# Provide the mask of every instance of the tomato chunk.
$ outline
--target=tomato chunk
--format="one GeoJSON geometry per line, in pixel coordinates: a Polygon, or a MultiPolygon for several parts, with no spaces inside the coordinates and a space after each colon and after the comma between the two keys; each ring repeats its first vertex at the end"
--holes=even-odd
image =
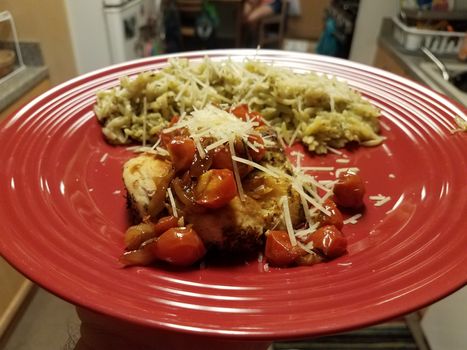
{"type": "Polygon", "coordinates": [[[134,250],[127,251],[122,254],[119,259],[119,262],[125,266],[142,265],[148,265],[152,263],[156,260],[154,253],[155,239],[150,239],[142,244],[138,249],[134,250]]]}
{"type": "Polygon", "coordinates": [[[257,162],[261,161],[264,157],[266,153],[266,150],[264,146],[264,141],[262,137],[258,135],[249,135],[248,137],[248,141],[253,144],[253,146],[257,149],[255,150],[251,148],[249,149],[249,153],[253,161],[257,162]]]}
{"type": "Polygon", "coordinates": [[[292,246],[288,233],[285,231],[270,231],[267,236],[265,250],[264,254],[269,264],[280,267],[285,267],[291,265],[302,253],[301,248],[292,246]]]}
{"type": "Polygon", "coordinates": [[[188,266],[193,264],[204,256],[206,252],[204,244],[196,232],[190,227],[179,227],[175,228],[172,228],[163,233],[157,240],[153,250],[155,258],[177,266],[188,266]]]}
{"type": "Polygon", "coordinates": [[[195,200],[197,204],[205,207],[214,209],[219,208],[225,205],[237,195],[237,189],[235,179],[232,171],[227,169],[211,169],[200,176],[194,190],[195,200]]]}
{"type": "Polygon", "coordinates": [[[171,157],[174,167],[177,172],[184,171],[189,169],[193,161],[196,151],[196,147],[193,140],[189,138],[181,136],[175,136],[167,143],[167,149],[171,157]]]}
{"type": "Polygon", "coordinates": [[[351,208],[355,209],[359,208],[364,205],[363,199],[365,192],[365,187],[362,178],[357,174],[347,172],[340,175],[337,182],[334,186],[333,190],[334,194],[334,199],[337,205],[347,208],[351,208]]]}
{"type": "Polygon", "coordinates": [[[175,125],[180,120],[180,116],[179,115],[176,115],[172,116],[172,117],[169,123],[169,127],[175,125]]]}
{"type": "Polygon", "coordinates": [[[156,236],[156,233],[154,229],[154,225],[151,223],[141,223],[137,225],[131,226],[126,230],[124,238],[126,249],[130,250],[134,250],[139,248],[143,242],[147,241],[147,240],[156,236]]]}
{"type": "Polygon", "coordinates": [[[231,109],[230,113],[234,114],[237,118],[244,120],[246,120],[247,116],[249,112],[249,108],[247,104],[241,104],[235,107],[236,108],[231,109]]]}
{"type": "Polygon", "coordinates": [[[244,121],[250,120],[254,122],[258,123],[257,127],[258,126],[266,125],[265,124],[263,117],[259,112],[255,111],[249,111],[249,108],[247,104],[241,104],[232,109],[231,110],[230,112],[236,116],[238,118],[244,121]]]}
{"type": "Polygon", "coordinates": [[[249,119],[253,121],[258,123],[258,126],[262,126],[266,124],[265,123],[263,117],[259,112],[255,111],[251,111],[248,116],[249,119]]]}
{"type": "Polygon", "coordinates": [[[334,202],[330,199],[329,198],[323,203],[323,207],[329,211],[331,215],[327,215],[322,212],[320,212],[318,216],[318,220],[320,224],[320,226],[333,225],[338,229],[341,230],[343,227],[343,217],[341,213],[334,202]]]}
{"type": "Polygon", "coordinates": [[[327,225],[320,228],[315,231],[306,238],[305,243],[313,242],[313,249],[317,250],[329,258],[335,258],[344,254],[346,250],[347,246],[347,240],[339,230],[335,226],[331,225],[327,225]]]}
{"type": "Polygon", "coordinates": [[[178,219],[174,216],[167,216],[159,219],[155,225],[154,223],[154,227],[155,237],[158,237],[171,228],[177,227],[178,225],[178,219]]]}
{"type": "Polygon", "coordinates": [[[232,157],[231,153],[228,147],[223,145],[223,146],[218,147],[211,152],[212,162],[211,167],[214,169],[226,169],[233,170],[232,157]]]}

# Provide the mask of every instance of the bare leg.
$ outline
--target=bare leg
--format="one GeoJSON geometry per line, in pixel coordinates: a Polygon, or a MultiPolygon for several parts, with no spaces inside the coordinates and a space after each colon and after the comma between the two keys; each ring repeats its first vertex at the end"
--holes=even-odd
{"type": "Polygon", "coordinates": [[[246,17],[247,23],[255,23],[259,21],[261,19],[268,16],[273,14],[274,13],[272,7],[268,5],[263,5],[253,9],[249,14],[247,18],[246,17]]]}

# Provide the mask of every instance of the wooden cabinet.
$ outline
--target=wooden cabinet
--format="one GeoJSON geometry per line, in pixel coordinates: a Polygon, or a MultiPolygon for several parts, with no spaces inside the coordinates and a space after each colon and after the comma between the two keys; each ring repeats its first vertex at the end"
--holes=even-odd
{"type": "Polygon", "coordinates": [[[13,103],[0,112],[0,121],[9,115],[34,98],[38,96],[52,87],[51,83],[50,83],[49,79],[45,79],[39,83],[34,87],[13,103]]]}
{"type": "Polygon", "coordinates": [[[390,54],[387,50],[380,46],[379,46],[374,57],[373,66],[393,73],[410,79],[414,79],[403,67],[392,54],[390,54]]]}
{"type": "MultiPolygon", "coordinates": [[[[15,316],[23,302],[26,299],[34,284],[9,265],[4,259],[0,257],[0,339],[15,316]]],[[[50,81],[47,79],[41,82],[4,110],[0,112],[0,121],[18,109],[23,105],[47,90],[51,87],[50,81]]]]}

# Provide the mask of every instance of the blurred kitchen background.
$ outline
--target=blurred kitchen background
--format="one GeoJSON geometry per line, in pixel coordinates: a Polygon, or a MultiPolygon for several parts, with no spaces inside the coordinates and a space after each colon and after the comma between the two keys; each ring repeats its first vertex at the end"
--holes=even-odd
{"type": "MultiPolygon", "coordinates": [[[[465,106],[467,102],[467,93],[444,79],[440,69],[420,49],[425,45],[447,65],[449,72],[467,71],[467,0],[352,0],[283,0],[281,10],[260,20],[252,30],[245,31],[242,0],[41,0],[0,0],[0,119],[5,118],[25,103],[54,86],[79,75],[113,64],[137,58],[189,50],[258,47],[315,53],[344,58],[383,69],[429,86],[465,106]]],[[[79,333],[79,321],[72,306],[39,288],[19,274],[0,258],[0,349],[16,350],[71,349],[79,333]]],[[[460,350],[467,349],[467,287],[427,308],[389,323],[339,336],[291,344],[277,343],[275,349],[385,349],[460,350]]]]}

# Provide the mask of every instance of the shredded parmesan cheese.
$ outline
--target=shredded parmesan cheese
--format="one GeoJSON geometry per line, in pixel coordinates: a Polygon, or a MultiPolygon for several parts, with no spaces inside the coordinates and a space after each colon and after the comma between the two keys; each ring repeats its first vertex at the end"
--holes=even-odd
{"type": "Polygon", "coordinates": [[[234,142],[233,140],[229,140],[229,147],[233,162],[232,161],[234,174],[237,186],[237,190],[239,194],[240,201],[244,201],[244,193],[240,175],[237,164],[236,163],[236,158],[241,159],[241,158],[236,157],[235,154],[234,142]]]}
{"type": "Polygon", "coordinates": [[[314,167],[302,167],[301,169],[305,171],[313,171],[311,172],[318,171],[324,171],[322,172],[329,171],[333,171],[335,168],[331,166],[316,166],[314,167]]]}
{"type": "Polygon", "coordinates": [[[142,144],[144,148],[146,146],[147,130],[146,132],[147,116],[147,101],[146,97],[144,97],[143,102],[143,129],[142,144]]]}
{"type": "Polygon", "coordinates": [[[100,162],[100,163],[104,163],[108,156],[108,153],[106,153],[101,157],[100,162]]]}
{"type": "Polygon", "coordinates": [[[167,194],[172,208],[173,214],[176,218],[178,218],[178,214],[175,202],[174,197],[172,193],[170,186],[168,189],[167,187],[167,194]]]}
{"type": "Polygon", "coordinates": [[[355,167],[350,167],[346,168],[339,168],[337,169],[335,175],[337,179],[339,177],[341,173],[349,172],[350,173],[357,174],[359,172],[359,168],[355,167]]]}
{"type": "Polygon", "coordinates": [[[467,120],[465,120],[458,116],[458,117],[455,118],[455,121],[458,127],[451,130],[451,133],[463,132],[467,132],[467,120]]]}
{"type": "Polygon", "coordinates": [[[298,241],[298,245],[301,246],[299,247],[309,254],[314,254],[313,250],[312,252],[313,246],[313,242],[309,242],[308,244],[304,245],[303,243],[299,242],[298,241]]]}
{"type": "Polygon", "coordinates": [[[377,207],[381,206],[385,204],[389,201],[390,201],[391,197],[389,196],[385,196],[381,194],[379,194],[377,195],[369,196],[369,199],[375,201],[374,206],[378,206],[377,207]]]}
{"type": "Polygon", "coordinates": [[[242,163],[248,165],[249,165],[259,170],[264,172],[269,175],[276,178],[279,177],[277,173],[272,170],[261,165],[250,160],[242,158],[236,156],[232,156],[232,159],[236,162],[242,163]]]}
{"type": "Polygon", "coordinates": [[[290,213],[289,209],[288,200],[287,196],[283,196],[281,199],[283,209],[283,213],[284,219],[289,237],[292,246],[296,246],[297,245],[297,241],[294,232],[290,213]]]}
{"type": "Polygon", "coordinates": [[[330,151],[330,152],[335,154],[340,155],[342,156],[343,154],[342,152],[334,148],[327,146],[328,151],[330,151]]]}
{"type": "Polygon", "coordinates": [[[344,224],[356,224],[358,219],[362,217],[362,215],[363,214],[360,213],[356,214],[348,218],[343,221],[344,224]]]}

